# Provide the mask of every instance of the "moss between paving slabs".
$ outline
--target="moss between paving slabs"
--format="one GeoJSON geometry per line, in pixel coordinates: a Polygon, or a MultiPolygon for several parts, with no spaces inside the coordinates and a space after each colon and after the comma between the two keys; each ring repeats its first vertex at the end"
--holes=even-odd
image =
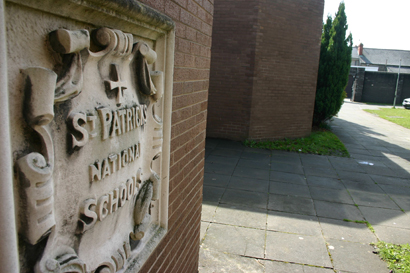
{"type": "MultiPolygon", "coordinates": [[[[397,245],[380,241],[379,242],[370,244],[378,248],[376,252],[380,257],[384,261],[388,264],[388,268],[390,269],[392,273],[406,273],[410,272],[410,244],[397,245]]],[[[362,223],[367,225],[371,232],[375,233],[374,229],[368,221],[356,220],[343,219],[343,221],[349,222],[362,223]]]]}
{"type": "Polygon", "coordinates": [[[264,141],[258,142],[250,140],[246,140],[244,143],[247,147],[275,150],[282,150],[286,151],[304,153],[322,155],[328,155],[346,157],[350,157],[348,152],[343,143],[339,140],[337,136],[328,130],[320,129],[319,130],[312,132],[310,136],[304,138],[290,139],[286,139],[274,141],[264,141]]]}
{"type": "Polygon", "coordinates": [[[398,109],[388,108],[381,108],[377,110],[373,110],[365,109],[365,111],[376,115],[384,119],[397,124],[406,128],[410,129],[410,110],[402,109],[396,108],[398,109]]]}

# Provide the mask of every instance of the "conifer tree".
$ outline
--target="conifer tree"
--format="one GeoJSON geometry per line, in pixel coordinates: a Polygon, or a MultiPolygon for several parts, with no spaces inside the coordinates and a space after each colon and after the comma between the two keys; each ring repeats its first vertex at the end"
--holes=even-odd
{"type": "Polygon", "coordinates": [[[351,33],[346,39],[346,32],[348,28],[344,2],[341,2],[337,13],[334,20],[328,15],[327,22],[323,25],[320,56],[316,95],[313,119],[313,125],[317,125],[328,120],[339,112],[344,99],[346,95],[344,90],[348,82],[348,77],[350,68],[352,47],[352,37],[351,33]]]}

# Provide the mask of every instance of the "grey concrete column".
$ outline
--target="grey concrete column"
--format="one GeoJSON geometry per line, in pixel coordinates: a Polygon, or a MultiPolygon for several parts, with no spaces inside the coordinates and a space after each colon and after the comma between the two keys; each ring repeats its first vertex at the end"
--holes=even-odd
{"type": "Polygon", "coordinates": [[[12,164],[11,144],[10,140],[8,95],[7,64],[6,32],[5,25],[5,2],[2,0],[0,2],[0,114],[2,118],[0,125],[0,152],[1,156],[0,163],[0,172],[1,176],[0,189],[0,200],[1,204],[0,215],[0,233],[2,238],[0,246],[0,258],[1,272],[17,273],[19,270],[17,240],[15,217],[15,213],[13,193],[12,164]]]}

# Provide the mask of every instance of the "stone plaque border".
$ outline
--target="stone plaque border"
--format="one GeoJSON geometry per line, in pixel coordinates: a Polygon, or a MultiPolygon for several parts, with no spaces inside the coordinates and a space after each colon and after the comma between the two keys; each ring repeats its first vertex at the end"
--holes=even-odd
{"type": "MultiPolygon", "coordinates": [[[[159,226],[163,229],[155,237],[154,242],[150,241],[146,242],[144,248],[136,253],[130,253],[129,246],[124,246],[123,254],[119,253],[128,260],[126,268],[122,268],[117,272],[134,272],[138,271],[167,232],[168,216],[168,195],[171,123],[173,72],[175,39],[174,24],[172,20],[149,7],[134,1],[96,0],[85,1],[69,0],[6,0],[9,2],[52,14],[71,18],[77,21],[94,25],[96,28],[105,27],[116,29],[148,39],[156,41],[156,52],[160,51],[166,58],[159,61],[164,71],[163,83],[164,88],[163,92],[164,102],[162,115],[163,127],[163,139],[161,159],[161,181],[159,226]],[[87,13],[86,17],[79,15],[87,13]],[[105,25],[108,20],[110,25],[105,25]]],[[[2,184],[2,196],[8,193],[7,200],[1,199],[3,210],[9,207],[14,203],[12,194],[13,174],[11,170],[13,163],[10,148],[10,133],[8,121],[3,124],[2,133],[6,132],[5,141],[1,146],[2,152],[11,157],[2,158],[2,164],[5,169],[5,179],[2,184]]],[[[18,256],[16,237],[16,228],[13,221],[14,217],[14,208],[7,211],[8,216],[2,211],[0,219],[7,230],[12,233],[9,240],[1,249],[6,249],[9,254],[11,250],[17,259],[9,259],[6,264],[15,269],[19,268],[17,260],[18,256]]],[[[2,63],[0,69],[0,77],[3,88],[1,92],[3,104],[8,102],[7,79],[7,63],[2,63]]],[[[49,132],[42,126],[43,120],[32,121],[42,125],[34,128],[43,138],[46,143],[49,139],[49,132]]],[[[7,59],[7,52],[1,44],[0,53],[3,61],[7,59]]],[[[49,73],[42,70],[27,70],[26,76],[30,77],[32,73],[49,73]]],[[[4,23],[4,7],[1,2],[0,9],[0,18],[4,23]]],[[[6,34],[2,27],[0,34],[2,41],[6,41],[6,34]]],[[[8,116],[7,107],[2,108],[3,115],[8,116]]],[[[11,269],[6,272],[18,272],[11,269]]],[[[76,263],[74,255],[71,259],[76,263]]],[[[51,84],[57,79],[52,78],[51,84]]],[[[54,157],[48,154],[46,158],[54,157]]],[[[44,174],[47,178],[50,174],[44,174]]],[[[35,233],[34,238],[39,237],[35,233]]]]}

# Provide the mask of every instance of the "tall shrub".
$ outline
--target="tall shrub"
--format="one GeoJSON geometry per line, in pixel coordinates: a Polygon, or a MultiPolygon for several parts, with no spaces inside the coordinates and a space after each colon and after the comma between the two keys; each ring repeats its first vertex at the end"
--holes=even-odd
{"type": "Polygon", "coordinates": [[[352,37],[351,33],[346,39],[346,32],[348,27],[347,22],[347,18],[345,12],[345,5],[342,1],[340,4],[334,20],[329,15],[325,24],[323,25],[320,56],[318,76],[313,121],[313,125],[318,125],[336,115],[339,111],[346,95],[344,90],[348,82],[351,59],[352,45],[352,37]]]}

